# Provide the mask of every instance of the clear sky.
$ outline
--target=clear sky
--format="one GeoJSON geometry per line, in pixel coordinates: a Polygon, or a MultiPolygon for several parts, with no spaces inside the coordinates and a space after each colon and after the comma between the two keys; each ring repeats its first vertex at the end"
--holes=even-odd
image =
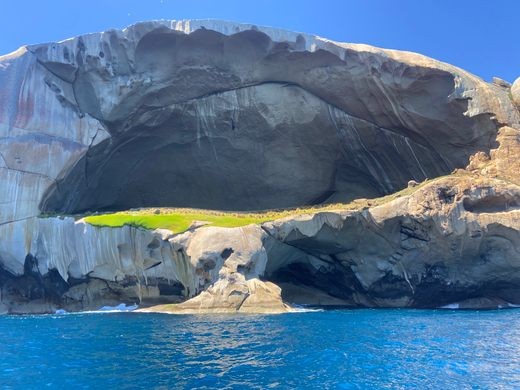
{"type": "Polygon", "coordinates": [[[123,27],[138,21],[153,19],[212,18],[279,27],[296,31],[312,33],[334,40],[357,43],[365,43],[387,48],[415,51],[464,68],[487,80],[496,75],[511,82],[520,76],[520,0],[294,0],[87,0],[0,0],[0,54],[9,53],[24,44],[39,43],[63,39],[84,33],[123,27]]]}

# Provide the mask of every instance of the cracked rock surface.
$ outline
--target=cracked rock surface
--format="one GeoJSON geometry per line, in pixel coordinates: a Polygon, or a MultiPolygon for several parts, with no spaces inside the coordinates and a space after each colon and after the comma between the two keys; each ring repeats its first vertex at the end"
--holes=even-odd
{"type": "Polygon", "coordinates": [[[0,274],[2,303],[8,312],[51,311],[57,306],[76,310],[124,301],[167,304],[154,310],[189,312],[283,312],[291,309],[287,303],[358,306],[435,307],[461,301],[461,307],[519,304],[519,165],[520,140],[519,81],[488,83],[463,70],[418,54],[330,41],[316,36],[263,27],[210,20],[143,22],[124,29],[86,35],[55,43],[27,46],[0,58],[0,274]],[[382,196],[454,171],[458,173],[417,187],[400,197],[362,210],[333,210],[240,228],[198,227],[177,236],[163,230],[153,232],[130,227],[100,229],[70,218],[39,218],[42,213],[63,214],[153,206],[245,210],[294,207],[382,196]]]}

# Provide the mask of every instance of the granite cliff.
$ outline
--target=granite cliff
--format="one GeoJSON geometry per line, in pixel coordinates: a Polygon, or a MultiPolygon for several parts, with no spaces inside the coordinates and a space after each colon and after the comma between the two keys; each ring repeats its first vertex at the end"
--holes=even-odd
{"type": "Polygon", "coordinates": [[[0,58],[0,310],[8,312],[51,312],[56,309],[79,310],[122,302],[160,305],[145,310],[185,312],[283,312],[298,304],[386,307],[439,307],[457,302],[462,307],[494,307],[520,303],[520,78],[512,86],[497,78],[490,84],[459,68],[413,53],[329,41],[321,37],[256,26],[209,20],[143,22],[124,29],[86,35],[56,43],[27,46],[0,58]],[[181,234],[162,229],[152,231],[133,226],[97,227],[74,215],[142,207],[187,207],[241,211],[312,207],[307,212],[260,224],[231,228],[197,224],[181,234]],[[339,204],[320,209],[320,204],[339,204]]]}

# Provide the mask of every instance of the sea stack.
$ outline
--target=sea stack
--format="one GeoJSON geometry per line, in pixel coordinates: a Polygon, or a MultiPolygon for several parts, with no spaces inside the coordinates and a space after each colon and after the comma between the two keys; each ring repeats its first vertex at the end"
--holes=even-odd
{"type": "Polygon", "coordinates": [[[17,313],[91,309],[107,304],[138,303],[146,310],[182,313],[245,312],[279,313],[292,310],[294,304],[328,305],[352,307],[497,307],[520,303],[520,79],[513,83],[485,81],[460,68],[414,53],[333,41],[312,35],[259,26],[212,20],[163,20],[137,23],[125,29],[89,34],[59,42],[25,46],[0,58],[0,312],[17,313]],[[150,207],[152,214],[163,216],[162,208],[188,208],[227,211],[245,216],[264,210],[277,210],[260,221],[236,227],[198,220],[182,231],[145,228],[137,225],[97,226],[84,217],[92,214],[150,207]]]}

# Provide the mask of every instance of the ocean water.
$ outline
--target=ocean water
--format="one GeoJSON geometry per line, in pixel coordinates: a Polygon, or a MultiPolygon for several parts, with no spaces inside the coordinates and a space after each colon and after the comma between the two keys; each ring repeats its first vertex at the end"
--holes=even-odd
{"type": "Polygon", "coordinates": [[[63,388],[72,389],[91,388],[116,389],[147,388],[181,389],[202,388],[257,389],[275,388],[325,389],[390,388],[453,389],[478,388],[520,388],[520,309],[493,311],[405,310],[366,310],[326,311],[266,316],[255,315],[185,316],[158,314],[119,313],[0,317],[0,388],[63,388]]]}

